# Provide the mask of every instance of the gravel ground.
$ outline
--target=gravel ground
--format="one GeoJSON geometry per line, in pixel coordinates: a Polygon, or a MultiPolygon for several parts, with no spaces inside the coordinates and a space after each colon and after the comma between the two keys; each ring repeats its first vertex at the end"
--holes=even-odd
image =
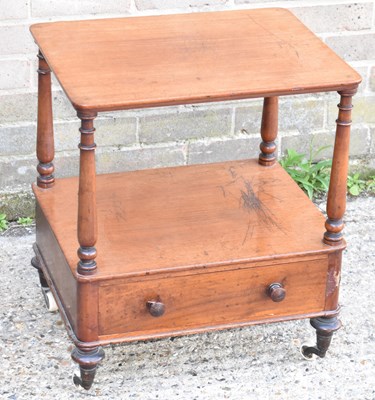
{"type": "Polygon", "coordinates": [[[344,259],[341,296],[343,328],[336,334],[326,358],[309,361],[304,360],[299,352],[301,342],[314,340],[315,335],[307,320],[257,326],[234,330],[170,339],[156,340],[106,348],[106,358],[99,370],[92,391],[86,392],[72,384],[72,375],[76,367],[69,357],[72,347],[58,314],[48,313],[45,308],[36,273],[30,266],[34,234],[25,232],[20,236],[0,237],[0,291],[1,295],[0,306],[0,399],[18,400],[22,399],[85,399],[95,397],[105,399],[216,399],[263,399],[296,399],[375,400],[375,298],[374,294],[375,270],[374,266],[375,234],[373,227],[375,219],[375,198],[360,198],[349,201],[346,219],[346,238],[349,244],[344,259]]]}

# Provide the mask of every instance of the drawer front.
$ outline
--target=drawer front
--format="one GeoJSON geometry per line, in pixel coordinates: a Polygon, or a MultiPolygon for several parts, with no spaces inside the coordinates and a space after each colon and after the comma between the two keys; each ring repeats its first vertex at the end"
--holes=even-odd
{"type": "Polygon", "coordinates": [[[100,288],[99,303],[99,331],[101,336],[113,335],[138,336],[161,333],[208,328],[220,325],[231,325],[280,317],[318,312],[324,309],[327,269],[327,259],[322,259],[270,266],[257,267],[163,278],[150,277],[145,280],[114,285],[104,285],[100,288]],[[267,293],[269,285],[276,282],[281,283],[286,291],[285,299],[279,302],[273,302],[267,293]],[[148,301],[161,301],[165,308],[164,314],[158,317],[152,316],[147,306],[148,301]]]}

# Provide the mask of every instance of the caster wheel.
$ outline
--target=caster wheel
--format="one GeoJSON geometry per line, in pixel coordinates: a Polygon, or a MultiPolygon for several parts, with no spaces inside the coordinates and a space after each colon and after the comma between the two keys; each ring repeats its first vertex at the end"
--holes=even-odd
{"type": "Polygon", "coordinates": [[[310,361],[316,360],[318,357],[317,355],[309,351],[310,352],[306,352],[307,349],[312,347],[305,343],[300,347],[300,352],[304,359],[310,361]]]}
{"type": "Polygon", "coordinates": [[[53,295],[50,290],[49,288],[44,288],[43,286],[42,291],[45,301],[46,305],[49,312],[54,312],[58,311],[58,307],[53,295]]]}
{"type": "Polygon", "coordinates": [[[80,387],[82,383],[80,376],[80,370],[75,370],[73,376],[73,382],[76,387],[80,387]]]}

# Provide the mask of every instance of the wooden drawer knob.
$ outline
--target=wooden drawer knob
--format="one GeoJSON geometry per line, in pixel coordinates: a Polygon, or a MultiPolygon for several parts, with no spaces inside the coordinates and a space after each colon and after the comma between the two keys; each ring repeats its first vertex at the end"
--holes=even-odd
{"type": "Polygon", "coordinates": [[[158,317],[162,316],[165,312],[165,304],[159,301],[147,301],[146,305],[150,313],[153,317],[158,317]]]}
{"type": "Polygon", "coordinates": [[[268,296],[270,297],[272,301],[276,302],[280,302],[284,300],[286,295],[286,291],[282,284],[280,283],[273,283],[268,287],[267,292],[268,296]]]}

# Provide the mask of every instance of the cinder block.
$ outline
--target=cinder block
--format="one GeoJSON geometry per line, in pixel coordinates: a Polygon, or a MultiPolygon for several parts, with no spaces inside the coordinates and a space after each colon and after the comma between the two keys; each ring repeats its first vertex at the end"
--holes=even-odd
{"type": "Polygon", "coordinates": [[[36,93],[26,93],[22,94],[9,94],[0,96],[0,121],[3,123],[17,123],[23,121],[36,121],[37,103],[36,93]]]}
{"type": "Polygon", "coordinates": [[[85,15],[91,15],[111,13],[125,13],[129,11],[131,0],[108,0],[104,1],[96,0],[85,1],[67,0],[63,1],[43,0],[33,0],[31,9],[32,17],[50,17],[74,15],[80,16],[85,15]]]}
{"type": "MultiPolygon", "coordinates": [[[[364,123],[368,124],[371,123],[375,123],[375,96],[364,96],[358,95],[353,97],[353,104],[352,119],[354,124],[360,123],[364,123]]],[[[329,125],[333,126],[338,114],[338,110],[336,104],[339,102],[330,102],[328,109],[328,119],[329,125]]]]}
{"type": "Polygon", "coordinates": [[[23,190],[19,190],[15,192],[12,191],[12,188],[6,189],[8,190],[0,194],[0,214],[5,214],[8,220],[16,220],[21,217],[35,217],[35,200],[29,185],[28,184],[23,190]]]}
{"type": "Polygon", "coordinates": [[[55,148],[57,152],[64,151],[72,150],[76,151],[78,156],[79,152],[78,145],[80,141],[80,131],[79,133],[80,122],[78,118],[75,118],[74,120],[54,123],[54,132],[55,148]]]}
{"type": "Polygon", "coordinates": [[[23,184],[28,185],[35,181],[36,173],[36,168],[35,170],[36,163],[34,159],[22,159],[16,160],[10,159],[4,160],[4,159],[0,161],[0,188],[8,186],[14,187],[14,186],[23,184]]]}
{"type": "MultiPolygon", "coordinates": [[[[121,151],[115,150],[98,149],[96,152],[96,169],[97,173],[109,173],[160,167],[185,165],[185,146],[172,145],[163,147],[133,148],[126,148],[121,151]]],[[[56,179],[65,177],[78,176],[79,172],[79,152],[73,154],[67,154],[63,152],[57,153],[54,161],[55,169],[55,175],[56,179]]],[[[32,181],[32,175],[36,175],[35,169],[36,161],[32,165],[30,174],[27,179],[32,181]]],[[[0,162],[0,174],[2,171],[2,166],[0,162]]],[[[21,167],[24,162],[20,161],[21,167]]],[[[20,181],[20,176],[17,180],[20,181]]]]}
{"type": "Polygon", "coordinates": [[[370,128],[370,149],[371,157],[374,161],[374,165],[375,163],[375,128],[370,128]]]}
{"type": "Polygon", "coordinates": [[[53,115],[56,120],[60,119],[77,118],[77,113],[66,96],[62,91],[54,91],[56,92],[52,92],[53,108],[53,115]]]}
{"type": "Polygon", "coordinates": [[[36,125],[31,125],[24,126],[0,127],[0,154],[4,156],[17,155],[24,155],[31,154],[35,152],[36,142],[36,125]]]}
{"type": "Polygon", "coordinates": [[[174,0],[135,0],[135,3],[138,10],[156,9],[163,10],[182,8],[187,9],[187,10],[192,7],[199,7],[210,6],[223,5],[229,0],[192,0],[181,2],[174,0]]]}
{"type": "Polygon", "coordinates": [[[27,88],[30,86],[30,65],[28,61],[18,60],[2,60],[0,63],[0,90],[27,88]]]}
{"type": "Polygon", "coordinates": [[[189,144],[188,155],[188,164],[217,162],[253,158],[259,156],[259,146],[260,140],[253,138],[231,138],[226,140],[204,141],[193,142],[189,144]]]}
{"type": "MultiPolygon", "coordinates": [[[[9,123],[25,121],[36,121],[37,115],[37,93],[25,93],[23,94],[9,94],[0,96],[0,121],[3,123],[9,123]]],[[[56,120],[61,119],[76,118],[76,112],[62,91],[58,91],[53,93],[53,113],[56,120]]]]}
{"type": "Polygon", "coordinates": [[[310,151],[313,156],[314,161],[332,157],[334,141],[335,136],[334,131],[328,132],[320,132],[312,134],[305,134],[301,135],[299,134],[291,136],[286,136],[280,135],[281,156],[285,155],[288,149],[294,150],[301,154],[305,154],[308,159],[310,156],[310,151]],[[318,151],[322,148],[327,147],[325,150],[318,151]],[[316,153],[319,151],[319,154],[316,153]]]}
{"type": "Polygon", "coordinates": [[[23,19],[28,17],[28,12],[29,0],[11,0],[13,1],[5,0],[0,0],[1,20],[23,19]]]}
{"type": "Polygon", "coordinates": [[[137,127],[137,122],[135,117],[120,118],[112,118],[98,119],[95,123],[96,130],[95,139],[98,146],[128,146],[133,145],[137,143],[136,131],[137,127]]]}
{"type": "Polygon", "coordinates": [[[97,154],[98,173],[104,173],[119,172],[123,171],[138,170],[150,168],[184,165],[186,157],[185,154],[185,146],[181,145],[171,145],[171,146],[139,148],[129,148],[122,151],[107,152],[101,152],[97,154]]]}
{"type": "Polygon", "coordinates": [[[28,26],[24,25],[9,25],[7,26],[0,26],[0,54],[3,55],[22,54],[37,53],[37,47],[33,41],[32,37],[29,31],[28,26]]]}
{"type": "Polygon", "coordinates": [[[375,58],[375,48],[374,44],[375,38],[375,33],[364,33],[362,34],[349,35],[341,36],[336,36],[328,37],[326,40],[327,45],[333,49],[337,54],[341,56],[344,60],[349,61],[370,60],[375,58]]]}
{"type": "MultiPolygon", "coordinates": [[[[94,121],[94,125],[96,130],[95,135],[95,141],[98,147],[113,146],[127,146],[136,144],[136,117],[130,117],[128,118],[109,118],[101,119],[99,118],[94,121]]],[[[69,150],[78,150],[77,146],[80,140],[80,132],[79,134],[80,121],[77,117],[74,120],[65,122],[59,122],[54,124],[55,140],[55,146],[58,151],[69,150]]]]}
{"type": "MultiPolygon", "coordinates": [[[[322,129],[324,121],[324,101],[318,97],[315,99],[304,99],[299,101],[300,96],[288,96],[280,98],[279,105],[279,131],[298,131],[303,134],[315,130],[322,129]]],[[[249,133],[251,134],[260,133],[262,113],[262,104],[260,101],[258,104],[245,107],[239,107],[236,109],[235,124],[235,132],[249,133]]]]}
{"type": "Polygon", "coordinates": [[[66,155],[62,152],[63,153],[57,153],[54,162],[55,170],[54,174],[56,179],[74,176],[79,176],[79,153],[78,151],[74,154],[66,155]]]}
{"type": "MultiPolygon", "coordinates": [[[[172,146],[148,148],[129,148],[122,151],[102,151],[98,150],[96,153],[96,169],[98,173],[108,173],[161,167],[185,165],[185,146],[181,146],[172,145],[172,146]]],[[[33,158],[16,160],[0,161],[0,187],[12,186],[23,184],[29,185],[36,180],[37,173],[36,170],[37,160],[33,158]]],[[[54,162],[55,170],[54,174],[56,179],[73,176],[78,176],[79,172],[79,154],[67,154],[63,152],[56,154],[54,162]]]]}
{"type": "Polygon", "coordinates": [[[206,137],[221,136],[229,134],[231,129],[231,116],[233,111],[230,109],[213,108],[206,110],[201,110],[193,109],[190,111],[177,112],[164,114],[146,115],[141,117],[139,123],[139,138],[141,143],[152,143],[183,140],[194,138],[201,138],[206,137]]]}
{"type": "Polygon", "coordinates": [[[286,96],[281,99],[279,106],[279,131],[297,131],[303,134],[322,129],[324,122],[324,99],[322,95],[321,98],[301,101],[298,101],[298,97],[294,96],[286,96]]]}
{"type": "MultiPolygon", "coordinates": [[[[99,148],[107,146],[128,146],[136,144],[136,117],[128,117],[130,118],[110,119],[111,118],[95,120],[96,133],[95,134],[95,141],[99,148]]],[[[36,124],[31,124],[24,126],[10,126],[2,127],[0,124],[0,155],[27,155],[35,153],[36,143],[36,124]]],[[[76,150],[78,155],[78,145],[80,138],[79,128],[80,124],[78,117],[75,121],[55,122],[54,127],[55,147],[57,152],[59,151],[76,150]]]]}
{"type": "Polygon", "coordinates": [[[358,157],[368,155],[370,152],[370,141],[368,135],[368,127],[357,127],[353,126],[351,131],[350,146],[350,157],[358,157]]]}
{"type": "MultiPolygon", "coordinates": [[[[287,149],[293,149],[300,153],[304,154],[308,157],[310,157],[310,151],[314,155],[321,149],[328,146],[325,150],[321,151],[317,155],[312,158],[316,161],[323,159],[328,159],[332,158],[335,138],[335,128],[328,132],[319,132],[315,134],[307,135],[297,135],[285,137],[281,137],[281,153],[284,155],[287,149]],[[310,146],[313,148],[310,150],[310,146]]],[[[359,126],[360,127],[353,126],[351,131],[350,146],[350,157],[353,158],[363,156],[369,154],[368,128],[359,126]]]]}
{"type": "MultiPolygon", "coordinates": [[[[32,65],[31,72],[31,85],[33,89],[37,90],[38,84],[38,75],[37,71],[38,67],[38,60],[35,54],[35,58],[34,56],[31,61],[32,65]]],[[[58,81],[53,73],[51,74],[52,80],[52,87],[54,91],[62,91],[61,87],[58,81]]]]}
{"type": "Polygon", "coordinates": [[[315,33],[346,31],[353,31],[366,29],[370,29],[372,20],[373,3],[353,3],[349,4],[323,5],[311,6],[291,8],[291,11],[307,26],[315,33]]]}
{"type": "MultiPolygon", "coordinates": [[[[371,77],[368,76],[368,67],[366,66],[362,67],[354,66],[352,67],[361,75],[362,79],[362,81],[358,87],[357,95],[358,94],[363,93],[363,92],[369,84],[370,86],[371,84],[371,77]]],[[[335,94],[337,96],[338,96],[336,92],[335,94]]]]}
{"type": "Polygon", "coordinates": [[[369,79],[369,87],[371,91],[375,91],[375,66],[374,66],[372,67],[371,67],[369,79]]]}
{"type": "Polygon", "coordinates": [[[262,106],[263,102],[260,100],[253,104],[246,106],[240,106],[236,108],[235,113],[235,125],[234,129],[236,133],[252,134],[256,133],[260,133],[261,122],[262,114],[262,106]]]}

